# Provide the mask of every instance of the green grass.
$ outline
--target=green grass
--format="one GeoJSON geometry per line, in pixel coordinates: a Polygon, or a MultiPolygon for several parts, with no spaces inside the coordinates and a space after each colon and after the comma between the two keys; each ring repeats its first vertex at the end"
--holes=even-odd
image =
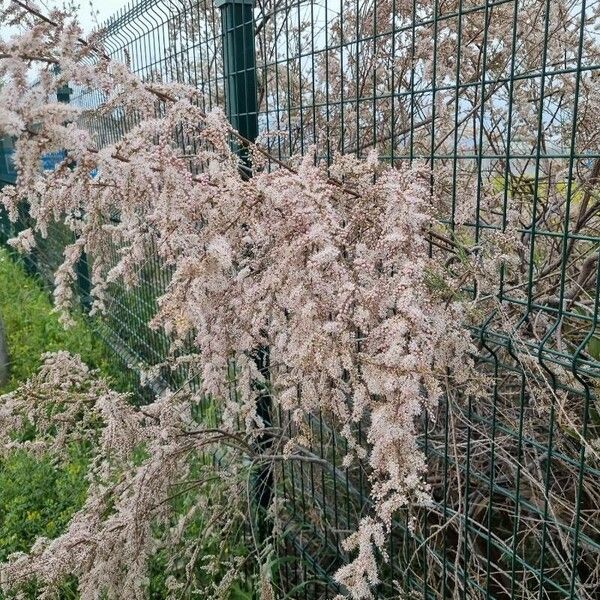
{"type": "Polygon", "coordinates": [[[108,353],[105,346],[81,315],[75,315],[75,325],[66,330],[59,322],[58,316],[53,310],[51,300],[47,292],[36,279],[29,276],[21,264],[12,260],[7,250],[0,247],[0,315],[3,319],[9,355],[9,378],[7,384],[0,388],[0,394],[14,389],[36,372],[41,362],[41,355],[45,352],[67,350],[75,354],[79,354],[88,366],[99,369],[102,374],[122,388],[121,376],[122,372],[108,353]]]}
{"type": "Polygon", "coordinates": [[[57,467],[49,456],[38,458],[22,450],[17,450],[0,463],[0,561],[4,561],[10,553],[18,551],[28,551],[36,537],[43,536],[52,539],[62,532],[72,516],[74,511],[82,505],[85,499],[87,484],[84,477],[88,463],[88,450],[83,447],[72,447],[69,452],[69,461],[65,466],[57,467]]]}
{"type": "MultiPolygon", "coordinates": [[[[14,451],[0,463],[0,561],[5,560],[10,553],[28,550],[38,536],[53,538],[62,533],[73,514],[83,505],[87,490],[86,474],[90,456],[90,448],[80,445],[69,448],[68,461],[59,464],[50,456],[37,457],[23,450],[14,451]]],[[[13,390],[35,373],[41,363],[41,355],[45,352],[64,350],[79,354],[88,365],[97,369],[112,382],[124,382],[121,371],[102,343],[82,316],[75,316],[76,325],[65,331],[53,309],[49,295],[38,280],[28,275],[21,263],[12,259],[6,249],[0,247],[0,312],[4,325],[9,355],[9,380],[0,389],[0,395],[13,390]]],[[[74,598],[72,581],[61,591],[60,598],[74,598]]],[[[27,598],[37,598],[34,586],[28,588],[27,598]]]]}
{"type": "MultiPolygon", "coordinates": [[[[16,388],[37,371],[43,352],[66,350],[80,355],[85,363],[98,370],[117,390],[131,391],[131,379],[110,354],[102,340],[93,332],[93,321],[75,314],[75,326],[65,330],[53,309],[49,294],[38,279],[27,274],[24,266],[12,257],[6,249],[0,247],[0,314],[3,319],[10,360],[10,373],[8,383],[0,388],[0,395],[16,388]]],[[[39,457],[22,450],[14,451],[0,462],[0,561],[4,561],[11,553],[19,551],[27,552],[37,537],[55,538],[62,533],[73,515],[84,503],[87,491],[86,475],[92,450],[82,444],[69,447],[68,459],[58,462],[49,455],[39,457]]],[[[164,549],[158,551],[149,562],[148,600],[162,600],[168,596],[166,581],[168,574],[184,580],[186,575],[184,565],[171,566],[170,556],[164,549]]],[[[226,557],[247,555],[241,535],[223,547],[219,533],[215,532],[213,539],[205,540],[201,557],[218,553],[226,557]]],[[[172,525],[177,521],[177,515],[186,513],[202,491],[194,490],[177,496],[172,505],[175,512],[172,525]]],[[[249,600],[254,596],[250,585],[240,580],[235,582],[228,596],[229,600],[249,600]]],[[[199,513],[185,531],[185,540],[197,540],[207,523],[205,515],[199,513]]],[[[76,579],[72,578],[62,586],[57,598],[61,600],[78,600],[76,579]]],[[[223,574],[206,573],[199,564],[196,575],[197,585],[208,585],[213,580],[218,582],[223,574]]],[[[30,582],[23,590],[26,600],[34,600],[39,596],[35,582],[30,582]]],[[[210,407],[202,419],[215,418],[210,407]]],[[[193,590],[188,590],[184,598],[195,597],[193,590]]],[[[0,592],[0,600],[12,600],[14,596],[3,596],[0,592]]]]}

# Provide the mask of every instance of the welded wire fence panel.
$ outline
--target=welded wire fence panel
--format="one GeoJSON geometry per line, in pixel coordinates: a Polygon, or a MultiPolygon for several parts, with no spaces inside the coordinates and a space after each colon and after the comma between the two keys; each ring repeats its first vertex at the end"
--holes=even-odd
{"type": "MultiPolygon", "coordinates": [[[[434,412],[422,415],[419,426],[434,503],[413,519],[400,516],[388,549],[389,559],[376,595],[395,599],[403,590],[424,598],[595,598],[600,585],[600,466],[590,450],[600,436],[600,407],[597,396],[600,353],[598,323],[600,170],[600,52],[598,0],[581,0],[263,0],[255,8],[259,139],[278,160],[309,152],[330,164],[338,153],[364,158],[372,151],[399,170],[417,162],[430,168],[436,215],[456,243],[476,249],[479,243],[510,230],[520,245],[518,266],[489,274],[495,302],[473,329],[482,371],[490,375],[489,396],[457,399],[450,393],[434,412]]],[[[279,581],[292,598],[332,598],[339,591],[331,575],[349,558],[340,543],[368,510],[368,482],[360,466],[344,469],[345,442],[334,433],[334,425],[316,413],[309,419],[310,451],[325,462],[279,464],[275,474],[275,509],[281,519],[279,581]]],[[[146,81],[179,81],[199,88],[204,109],[226,105],[219,11],[209,1],[144,0],[127,7],[106,23],[103,41],[109,56],[125,62],[146,81]]],[[[149,248],[147,264],[134,290],[112,289],[105,323],[118,344],[145,366],[162,361],[168,354],[168,341],[145,326],[168,282],[168,273],[149,248]]],[[[89,120],[100,144],[116,140],[133,125],[117,113],[89,120]]],[[[97,92],[78,92],[77,103],[92,108],[102,99],[97,92]]],[[[279,411],[273,423],[293,435],[295,426],[288,415],[279,411]]],[[[464,297],[478,297],[479,290],[465,281],[464,297]]],[[[450,258],[431,246],[432,255],[446,262],[450,258]]],[[[364,443],[360,424],[355,435],[364,443]]]]}
{"type": "MultiPolygon", "coordinates": [[[[372,150],[399,169],[418,160],[433,170],[432,184],[440,200],[438,215],[458,239],[474,244],[513,227],[524,245],[516,275],[493,274],[500,308],[482,316],[481,326],[472,331],[480,344],[480,365],[494,377],[490,399],[449,399],[422,421],[422,444],[428,456],[428,478],[436,504],[411,525],[411,534],[400,524],[389,554],[397,558],[380,590],[384,597],[394,597],[393,580],[424,597],[485,597],[592,598],[598,589],[599,527],[596,501],[600,474],[587,445],[598,437],[598,407],[595,393],[600,366],[596,334],[598,292],[598,224],[594,216],[599,198],[600,152],[593,122],[598,113],[598,2],[503,0],[378,2],[275,2],[258,28],[260,121],[263,131],[281,133],[264,141],[279,159],[310,150],[330,162],[336,153],[365,157],[372,150]]],[[[343,500],[333,497],[338,513],[343,511],[343,500]]]]}

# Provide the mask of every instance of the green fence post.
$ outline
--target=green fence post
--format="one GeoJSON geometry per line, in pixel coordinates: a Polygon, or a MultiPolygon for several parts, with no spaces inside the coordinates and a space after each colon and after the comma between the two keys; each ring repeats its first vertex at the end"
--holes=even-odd
{"type": "MultiPolygon", "coordinates": [[[[258,134],[256,66],[255,48],[254,0],[215,0],[215,5],[221,9],[221,19],[223,46],[223,67],[225,90],[226,113],[231,124],[240,134],[250,141],[254,141],[258,134]]],[[[248,151],[237,143],[233,146],[240,154],[243,162],[249,163],[248,151]]]]}
{"type": "MultiPolygon", "coordinates": [[[[226,113],[231,124],[241,135],[251,142],[255,140],[258,134],[258,122],[255,41],[254,0],[215,0],[215,6],[221,8],[221,19],[223,50],[223,70],[225,90],[226,113]]],[[[260,537],[264,539],[270,534],[266,512],[271,502],[273,481],[272,465],[261,468],[256,477],[254,494],[258,505],[258,526],[260,537]]],[[[269,387],[269,349],[265,347],[256,349],[254,356],[257,365],[267,384],[257,386],[257,413],[267,428],[272,425],[271,410],[271,399],[269,387]]],[[[247,148],[237,142],[232,142],[232,147],[240,156],[243,177],[251,177],[251,158],[247,148]]],[[[272,445],[271,434],[263,434],[259,439],[257,444],[259,451],[264,452],[272,445]]]]}

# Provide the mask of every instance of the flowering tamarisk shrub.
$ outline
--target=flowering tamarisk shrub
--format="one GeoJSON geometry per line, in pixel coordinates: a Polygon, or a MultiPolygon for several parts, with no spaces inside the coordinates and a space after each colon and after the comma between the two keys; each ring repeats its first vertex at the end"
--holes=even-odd
{"type": "MultiPolygon", "coordinates": [[[[1,397],[0,434],[2,453],[18,448],[40,453],[53,453],[58,461],[69,458],[63,453],[69,444],[86,443],[92,448],[92,462],[87,476],[89,484],[87,500],[71,520],[65,532],[54,540],[39,538],[29,554],[15,553],[0,570],[0,589],[18,594],[28,580],[35,577],[39,585],[36,598],[53,598],[57,587],[72,575],[77,575],[81,598],[96,598],[100,592],[115,598],[144,598],[147,585],[148,558],[159,548],[169,548],[173,558],[182,559],[190,565],[188,576],[192,580],[191,565],[199,561],[193,551],[177,552],[186,526],[199,510],[207,516],[204,534],[214,535],[214,527],[227,537],[237,506],[231,498],[226,521],[221,518],[222,504],[209,502],[206,489],[191,510],[175,516],[170,500],[183,493],[176,485],[186,481],[183,492],[201,487],[214,476],[210,468],[193,469],[193,460],[212,440],[208,435],[196,436],[190,409],[194,400],[188,396],[167,394],[141,411],[133,407],[125,394],[116,393],[77,357],[64,352],[45,355],[40,371],[17,390],[1,397]],[[35,430],[35,439],[19,441],[18,432],[35,430]],[[156,527],[164,523],[162,535],[156,527]]],[[[237,558],[223,558],[218,566],[224,580],[205,591],[204,597],[225,597],[234,579],[237,558]]],[[[185,584],[172,578],[165,583],[176,598],[185,584]]],[[[218,497],[219,490],[212,485],[210,493],[218,497]]],[[[220,474],[223,481],[228,472],[225,466],[220,474]]],[[[240,492],[229,485],[228,493],[240,492]]],[[[204,536],[200,535],[193,540],[199,544],[204,536]]],[[[213,432],[212,439],[221,437],[213,432]]]]}
{"type": "MultiPolygon", "coordinates": [[[[337,571],[337,579],[352,598],[369,598],[378,580],[378,556],[385,556],[386,537],[399,510],[428,504],[429,494],[422,477],[426,464],[417,443],[415,420],[450,388],[474,395],[484,389],[470,359],[474,349],[464,326],[470,307],[457,292],[467,277],[487,270],[471,259],[449,268],[431,257],[432,235],[451,250],[453,241],[443,237],[432,208],[437,205],[428,170],[420,167],[398,169],[380,166],[374,153],[365,161],[339,156],[328,172],[309,154],[271,172],[262,148],[252,146],[254,176],[248,179],[229,143],[234,133],[220,111],[201,111],[198,91],[178,84],[144,83],[119,64],[109,61],[93,40],[83,41],[77,22],[64,12],[54,11],[44,21],[12,2],[2,16],[25,31],[0,42],[0,106],[0,135],[15,136],[16,186],[3,189],[1,201],[14,220],[19,202],[26,198],[33,225],[12,243],[29,251],[36,235],[45,236],[52,221],[64,222],[76,236],[55,276],[55,301],[68,322],[78,260],[84,251],[91,260],[94,312],[105,309],[107,285],[118,280],[133,286],[151,245],[173,275],[151,324],[169,334],[176,362],[191,365],[201,373],[202,392],[221,404],[223,434],[258,439],[265,427],[256,409],[256,384],[268,385],[274,404],[290,412],[296,424],[322,410],[349,443],[348,465],[357,459],[370,476],[372,512],[344,544],[357,557],[337,571]],[[100,147],[85,124],[87,112],[55,101],[57,89],[66,84],[100,90],[105,97],[95,114],[129,114],[137,123],[117,143],[100,147]],[[52,172],[40,171],[41,155],[63,149],[66,157],[52,172]],[[255,364],[255,348],[268,346],[271,364],[268,382],[255,364]],[[358,422],[366,424],[366,446],[360,446],[353,433],[358,422]],[[106,257],[109,245],[120,247],[120,259],[112,265],[106,257]],[[235,366],[235,396],[230,395],[232,362],[235,366]]],[[[41,385],[61,383],[81,394],[71,410],[104,420],[101,458],[92,470],[101,481],[110,480],[108,454],[122,462],[117,484],[98,483],[66,532],[55,542],[43,542],[2,569],[7,586],[31,575],[51,586],[70,571],[78,574],[82,598],[92,598],[100,588],[115,597],[142,598],[146,560],[153,547],[151,520],[162,516],[155,504],[168,496],[169,487],[185,473],[185,453],[174,432],[189,426],[189,407],[163,399],[141,413],[129,408],[122,397],[87,382],[87,371],[74,359],[60,356],[40,376],[41,385]],[[131,461],[132,447],[142,442],[151,457],[136,467],[131,461]],[[113,507],[107,516],[105,509],[108,496],[113,507]]],[[[27,412],[28,386],[8,401],[6,424],[15,427],[13,405],[27,412]]],[[[289,460],[302,458],[303,438],[286,440],[284,454],[289,460]]],[[[197,432],[190,450],[203,449],[212,434],[197,432]]],[[[72,431],[59,429],[51,445],[62,445],[72,431]]]]}

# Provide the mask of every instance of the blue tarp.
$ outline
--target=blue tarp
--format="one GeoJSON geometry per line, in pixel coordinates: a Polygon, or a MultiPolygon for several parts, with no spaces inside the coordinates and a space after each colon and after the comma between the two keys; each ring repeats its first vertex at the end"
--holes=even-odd
{"type": "MultiPolygon", "coordinates": [[[[11,140],[6,138],[0,138],[0,183],[14,183],[16,178],[16,174],[12,160],[12,155],[14,151],[13,145],[11,140]]],[[[44,171],[51,171],[64,159],[66,155],[65,151],[55,151],[57,152],[48,153],[42,156],[41,162],[41,166],[44,171]]]]}
{"type": "Polygon", "coordinates": [[[48,153],[42,156],[42,166],[43,170],[48,171],[52,171],[66,156],[65,151],[55,151],[57,152],[48,153]]]}

